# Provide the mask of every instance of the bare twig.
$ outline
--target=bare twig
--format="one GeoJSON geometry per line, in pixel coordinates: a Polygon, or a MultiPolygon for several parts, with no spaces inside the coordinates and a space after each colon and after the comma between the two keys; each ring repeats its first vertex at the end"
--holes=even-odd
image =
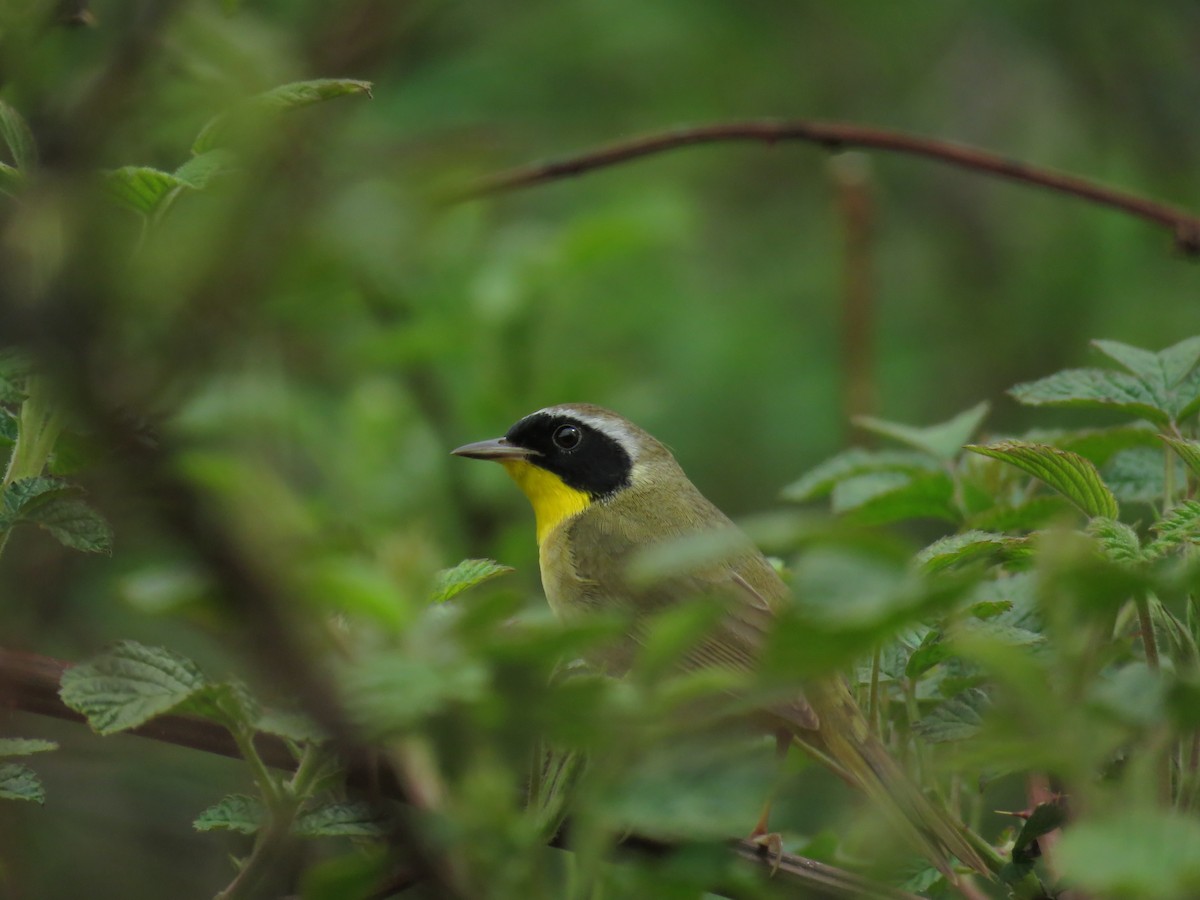
{"type": "Polygon", "coordinates": [[[490,175],[463,190],[454,199],[465,200],[555,181],[636,159],[689,146],[723,142],[753,142],[771,144],[787,141],[811,142],[833,151],[857,147],[923,157],[974,171],[1061,193],[1118,210],[1171,230],[1177,248],[1189,256],[1200,254],[1200,219],[1186,211],[1074,175],[1022,162],[977,147],[890,130],[846,123],[799,120],[754,120],[678,128],[613,143],[603,147],[559,160],[525,166],[490,175]]]}

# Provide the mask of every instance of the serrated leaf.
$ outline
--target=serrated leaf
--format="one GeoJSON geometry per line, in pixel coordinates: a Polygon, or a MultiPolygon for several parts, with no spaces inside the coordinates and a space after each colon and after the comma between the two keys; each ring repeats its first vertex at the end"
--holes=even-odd
{"type": "Polygon", "coordinates": [[[202,128],[193,145],[192,152],[198,156],[217,148],[225,139],[232,117],[276,114],[347,95],[364,95],[371,97],[371,82],[349,79],[319,79],[286,84],[250,98],[236,110],[216,116],[202,128]]]}
{"type": "Polygon", "coordinates": [[[152,215],[173,192],[193,187],[188,182],[170,173],[144,166],[127,166],[105,173],[106,184],[111,194],[122,204],[138,213],[148,216],[152,215]]]}
{"type": "Polygon", "coordinates": [[[236,681],[206,684],[178,705],[178,712],[198,715],[215,721],[232,730],[245,726],[252,726],[262,714],[258,704],[244,685],[236,681]]]}
{"type": "Polygon", "coordinates": [[[44,803],[45,797],[45,790],[38,776],[34,771],[23,765],[15,763],[2,763],[0,767],[0,799],[19,800],[31,801],[40,804],[44,803]]]}
{"type": "Polygon", "coordinates": [[[1162,391],[1164,396],[1195,368],[1200,359],[1200,337],[1189,337],[1170,347],[1156,353],[1115,341],[1093,340],[1092,345],[1120,364],[1150,387],[1162,391]]]}
{"type": "Polygon", "coordinates": [[[388,832],[387,822],[380,817],[371,805],[363,802],[331,803],[302,813],[293,824],[293,832],[302,837],[380,837],[388,832]]]}
{"type": "Polygon", "coordinates": [[[1176,484],[1183,484],[1184,469],[1173,454],[1169,455],[1162,450],[1151,448],[1134,448],[1117,453],[1105,466],[1102,471],[1104,479],[1120,502],[1155,504],[1162,498],[1165,488],[1164,471],[1167,461],[1175,467],[1176,484]]]}
{"type": "Polygon", "coordinates": [[[1180,545],[1200,543],[1200,502],[1193,500],[1187,500],[1180,503],[1169,511],[1168,514],[1150,527],[1158,536],[1146,546],[1145,555],[1152,559],[1159,558],[1180,545]]]}
{"type": "Polygon", "coordinates": [[[1116,520],[1104,517],[1098,517],[1089,522],[1087,530],[1097,541],[1106,557],[1115,562],[1125,564],[1138,564],[1144,559],[1139,538],[1132,528],[1116,520]]]}
{"type": "Polygon", "coordinates": [[[1055,850],[1056,864],[1063,879],[1085,891],[1111,897],[1182,898],[1200,896],[1200,823],[1193,817],[1170,811],[1135,810],[1125,809],[1116,817],[1078,821],[1065,831],[1055,850]]]}
{"type": "Polygon", "coordinates": [[[1116,518],[1119,512],[1116,499],[1101,478],[1094,464],[1078,454],[1046,445],[1014,441],[1006,441],[984,446],[970,445],[965,449],[1009,463],[1038,478],[1073,502],[1088,515],[1116,518]]]}
{"type": "Polygon", "coordinates": [[[936,665],[953,655],[953,651],[949,644],[944,640],[944,633],[939,629],[931,629],[925,636],[922,642],[909,657],[905,667],[904,674],[909,678],[917,678],[936,665]]]}
{"type": "Polygon", "coordinates": [[[204,190],[215,179],[231,170],[237,161],[235,155],[226,149],[216,149],[194,156],[177,168],[173,174],[174,178],[192,188],[198,190],[204,190]]]}
{"type": "Polygon", "coordinates": [[[946,473],[940,471],[912,478],[899,472],[869,474],[848,479],[837,484],[831,498],[831,507],[835,513],[847,515],[852,521],[861,524],[877,525],[908,519],[933,518],[956,522],[958,515],[953,503],[953,483],[946,473]]]}
{"type": "Polygon", "coordinates": [[[982,689],[972,688],[944,701],[916,722],[914,730],[930,743],[938,743],[964,740],[976,735],[982,728],[983,714],[990,705],[990,699],[982,689]]]}
{"type": "Polygon", "coordinates": [[[216,804],[202,811],[193,822],[193,828],[198,831],[226,830],[246,834],[254,834],[265,821],[266,813],[261,802],[258,798],[240,794],[231,794],[224,797],[216,804]]]}
{"type": "Polygon", "coordinates": [[[10,105],[0,99],[0,136],[7,148],[15,167],[25,173],[32,171],[37,165],[37,147],[32,133],[23,117],[10,105]]]}
{"type": "Polygon", "coordinates": [[[828,495],[839,482],[862,475],[878,473],[902,473],[910,476],[937,470],[939,464],[926,454],[912,451],[872,451],[859,448],[851,448],[821,463],[783,490],[782,495],[787,500],[798,502],[810,501],[828,495]]]}
{"type": "Polygon", "coordinates": [[[855,417],[853,421],[857,426],[897,441],[927,453],[940,460],[947,461],[956,457],[964,445],[976,431],[988,413],[990,405],[984,401],[944,422],[929,427],[915,427],[866,416],[855,417]]]}
{"type": "Polygon", "coordinates": [[[122,641],[96,658],[67,669],[61,679],[60,697],[67,706],[85,716],[93,729],[101,734],[109,734],[139,726],[154,717],[171,711],[210,685],[192,660],[162,648],[146,646],[133,641],[122,641]]]}
{"type": "Polygon", "coordinates": [[[32,504],[21,515],[20,520],[43,527],[65,546],[85,552],[111,553],[114,532],[108,522],[79,496],[55,496],[32,504]]]}
{"type": "Polygon", "coordinates": [[[464,591],[498,576],[514,571],[511,567],[496,562],[490,559],[467,559],[452,568],[440,571],[437,575],[431,601],[435,603],[442,603],[464,591]]]}
{"type": "Polygon", "coordinates": [[[928,571],[936,571],[956,564],[988,557],[1003,558],[1024,545],[1024,539],[1006,535],[975,530],[971,530],[958,534],[946,536],[924,548],[915,556],[915,562],[928,571]]]}
{"type": "Polygon", "coordinates": [[[0,756],[23,756],[55,750],[58,746],[57,742],[40,739],[10,738],[0,738],[0,756]]]}
{"type": "Polygon", "coordinates": [[[1158,425],[1169,425],[1171,418],[1170,412],[1159,407],[1157,399],[1139,379],[1126,373],[1100,369],[1068,369],[1035,381],[1016,385],[1007,392],[1019,402],[1031,406],[1072,407],[1100,409],[1114,409],[1144,418],[1158,425]]]}
{"type": "Polygon", "coordinates": [[[1195,476],[1200,477],[1200,442],[1193,440],[1178,438],[1159,434],[1159,438],[1168,445],[1195,476]]]}

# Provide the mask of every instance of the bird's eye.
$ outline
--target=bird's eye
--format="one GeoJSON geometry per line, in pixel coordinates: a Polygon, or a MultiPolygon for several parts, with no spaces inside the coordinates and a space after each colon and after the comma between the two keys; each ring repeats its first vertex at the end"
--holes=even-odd
{"type": "Polygon", "coordinates": [[[578,446],[582,438],[582,434],[579,428],[570,424],[558,427],[553,434],[553,441],[560,449],[568,451],[572,450],[578,446]]]}

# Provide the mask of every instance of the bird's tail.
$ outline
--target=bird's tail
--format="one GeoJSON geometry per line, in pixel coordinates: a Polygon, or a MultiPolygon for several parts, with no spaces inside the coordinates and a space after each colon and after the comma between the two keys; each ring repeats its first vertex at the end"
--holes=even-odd
{"type": "Polygon", "coordinates": [[[844,681],[837,677],[806,688],[806,697],[820,720],[819,728],[814,731],[799,729],[794,733],[796,741],[814,753],[855,787],[861,790],[891,816],[918,850],[953,882],[950,857],[954,857],[980,875],[992,877],[992,868],[967,837],[965,827],[927,797],[905,773],[878,737],[874,735],[844,681]]]}

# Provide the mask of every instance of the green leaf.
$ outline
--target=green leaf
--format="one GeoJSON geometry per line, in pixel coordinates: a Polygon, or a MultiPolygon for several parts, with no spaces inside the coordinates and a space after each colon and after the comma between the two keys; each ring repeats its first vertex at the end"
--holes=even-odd
{"type": "Polygon", "coordinates": [[[325,837],[336,836],[359,837],[380,837],[388,832],[387,822],[381,818],[370,804],[363,802],[331,803],[303,812],[293,824],[293,832],[302,837],[325,837]]]}
{"type": "Polygon", "coordinates": [[[1158,445],[1158,432],[1146,423],[1140,422],[1107,428],[1081,429],[1062,432],[1049,432],[1042,436],[1026,435],[1025,439],[1041,443],[1048,443],[1066,450],[1070,450],[1089,459],[1098,466],[1104,465],[1115,453],[1138,446],[1151,447],[1158,445]]]}
{"type": "Polygon", "coordinates": [[[1171,422],[1171,414],[1158,406],[1158,399],[1139,379],[1124,373],[1099,369],[1072,369],[1059,372],[1034,382],[1020,384],[1010,389],[1009,394],[1022,404],[1033,406],[1072,407],[1119,410],[1163,426],[1171,422]]]}
{"type": "Polygon", "coordinates": [[[38,739],[8,738],[0,738],[0,756],[24,756],[42,752],[52,751],[58,748],[58,744],[53,741],[38,739]]]}
{"type": "Polygon", "coordinates": [[[928,571],[935,571],[957,564],[985,558],[1007,558],[1024,546],[1025,539],[1006,535],[975,530],[970,530],[959,534],[947,536],[926,547],[916,555],[915,562],[928,571]]]}
{"type": "Polygon", "coordinates": [[[938,743],[964,740],[975,736],[982,728],[984,713],[990,705],[990,699],[982,689],[971,688],[940,703],[916,722],[914,730],[930,743],[938,743]]]}
{"type": "Polygon", "coordinates": [[[953,651],[949,644],[944,640],[944,634],[941,629],[931,629],[925,636],[921,644],[913,651],[906,664],[904,674],[910,678],[917,678],[936,665],[953,656],[953,651]]]}
{"type": "Polygon", "coordinates": [[[926,454],[908,451],[871,451],[860,448],[851,448],[823,462],[784,489],[782,496],[788,500],[798,502],[810,501],[827,495],[842,481],[862,475],[878,473],[902,473],[910,476],[938,470],[938,463],[926,454]]]}
{"type": "Polygon", "coordinates": [[[1088,532],[1096,539],[1107,558],[1121,564],[1138,564],[1144,560],[1140,541],[1135,531],[1127,525],[1116,520],[1104,517],[1097,517],[1088,524],[1088,532]]]}
{"type": "Polygon", "coordinates": [[[20,171],[16,168],[7,164],[0,162],[0,192],[11,196],[15,196],[19,195],[25,184],[25,178],[20,171]]]}
{"type": "Polygon", "coordinates": [[[871,432],[885,436],[929,454],[940,460],[949,461],[956,457],[964,445],[976,431],[989,412],[990,405],[984,401],[944,422],[928,427],[915,427],[864,416],[854,417],[854,424],[871,432]]]}
{"type": "Polygon", "coordinates": [[[236,156],[226,149],[216,149],[194,156],[176,169],[172,177],[196,190],[202,190],[208,187],[213,180],[233,169],[236,163],[236,156]]]}
{"type": "Polygon", "coordinates": [[[5,488],[2,498],[3,513],[0,517],[0,527],[9,528],[21,523],[37,525],[46,529],[65,546],[89,552],[111,552],[112,531],[106,520],[82,499],[83,490],[59,478],[39,476],[16,481],[5,488]]]}
{"type": "Polygon", "coordinates": [[[250,98],[233,111],[216,116],[202,128],[193,145],[192,152],[198,156],[215,149],[227,139],[232,118],[249,119],[296,109],[334,98],[350,95],[362,95],[371,96],[371,82],[349,79],[319,79],[286,84],[250,98]]]}
{"type": "Polygon", "coordinates": [[[1075,515],[1075,507],[1059,494],[1036,496],[1016,505],[999,505],[982,511],[968,518],[965,524],[972,529],[988,532],[1026,532],[1035,530],[1054,520],[1075,515]]]}
{"type": "Polygon", "coordinates": [[[317,743],[327,740],[328,736],[308,715],[295,711],[268,710],[260,713],[254,722],[254,727],[258,731],[276,735],[297,743],[317,743]]]}
{"type": "Polygon", "coordinates": [[[1145,553],[1148,558],[1159,558],[1179,546],[1200,543],[1200,501],[1187,500],[1180,503],[1169,511],[1167,515],[1151,526],[1157,537],[1147,545],[1145,553]]]}
{"type": "Polygon", "coordinates": [[[162,648],[150,647],[131,641],[122,641],[92,660],[67,669],[62,675],[60,695],[65,705],[85,716],[93,729],[101,734],[109,734],[139,726],[156,716],[169,712],[210,686],[196,665],[190,660],[162,648]]]}
{"type": "Polygon", "coordinates": [[[23,117],[10,105],[0,99],[0,137],[7,147],[12,161],[17,169],[24,173],[32,171],[37,165],[37,147],[32,133],[23,117]]]}
{"type": "Polygon", "coordinates": [[[1193,336],[1157,353],[1113,341],[1093,340],[1092,345],[1111,358],[1116,361],[1166,399],[1170,391],[1195,369],[1200,359],[1200,336],[1193,336]]]}
{"type": "Polygon", "coordinates": [[[1164,472],[1166,461],[1174,466],[1175,484],[1183,484],[1184,469],[1176,458],[1160,449],[1142,447],[1122,451],[1113,456],[1103,469],[1103,478],[1120,502],[1156,504],[1162,498],[1165,490],[1164,472]]]}
{"type": "Polygon", "coordinates": [[[1061,827],[1067,819],[1067,810],[1061,803],[1050,802],[1038,804],[1026,820],[1016,838],[1012,850],[1013,862],[1019,865],[1030,866],[1040,854],[1039,849],[1034,843],[1041,837],[1061,827]]]}
{"type": "Polygon", "coordinates": [[[498,576],[514,571],[511,567],[496,562],[490,559],[467,559],[450,569],[440,571],[437,575],[431,602],[440,603],[447,601],[462,592],[498,576]]]}
{"type": "Polygon", "coordinates": [[[45,799],[45,790],[38,776],[34,771],[23,765],[15,763],[2,763],[0,767],[0,799],[23,800],[43,804],[45,799]]]}
{"type": "Polygon", "coordinates": [[[1200,442],[1193,440],[1178,438],[1166,435],[1157,435],[1160,439],[1173,449],[1179,458],[1195,476],[1200,477],[1200,442]]]}
{"type": "Polygon", "coordinates": [[[1005,441],[985,446],[971,445],[965,449],[1009,463],[1036,477],[1064,495],[1088,515],[1116,518],[1119,512],[1116,499],[1101,478],[1093,463],[1078,454],[1046,445],[1014,441],[1005,441]]]}
{"type": "Polygon", "coordinates": [[[860,524],[877,525],[906,519],[933,518],[957,523],[958,515],[953,502],[953,482],[945,472],[940,471],[916,477],[910,477],[899,472],[877,473],[855,477],[838,483],[832,494],[831,507],[835,513],[847,515],[852,521],[860,524]]]}
{"type": "Polygon", "coordinates": [[[224,797],[216,804],[202,811],[193,822],[193,828],[198,831],[226,830],[246,834],[256,833],[266,819],[266,813],[261,802],[258,798],[240,794],[231,794],[224,797]]]}
{"type": "Polygon", "coordinates": [[[1176,812],[1124,809],[1119,816],[1075,822],[1066,830],[1056,848],[1056,861],[1063,879],[1087,892],[1112,896],[1182,898],[1200,896],[1200,821],[1176,812]]]}
{"type": "Polygon", "coordinates": [[[112,195],[122,204],[138,213],[150,216],[176,191],[194,188],[191,183],[173,174],[149,167],[139,166],[126,166],[106,173],[106,184],[112,195]]]}

